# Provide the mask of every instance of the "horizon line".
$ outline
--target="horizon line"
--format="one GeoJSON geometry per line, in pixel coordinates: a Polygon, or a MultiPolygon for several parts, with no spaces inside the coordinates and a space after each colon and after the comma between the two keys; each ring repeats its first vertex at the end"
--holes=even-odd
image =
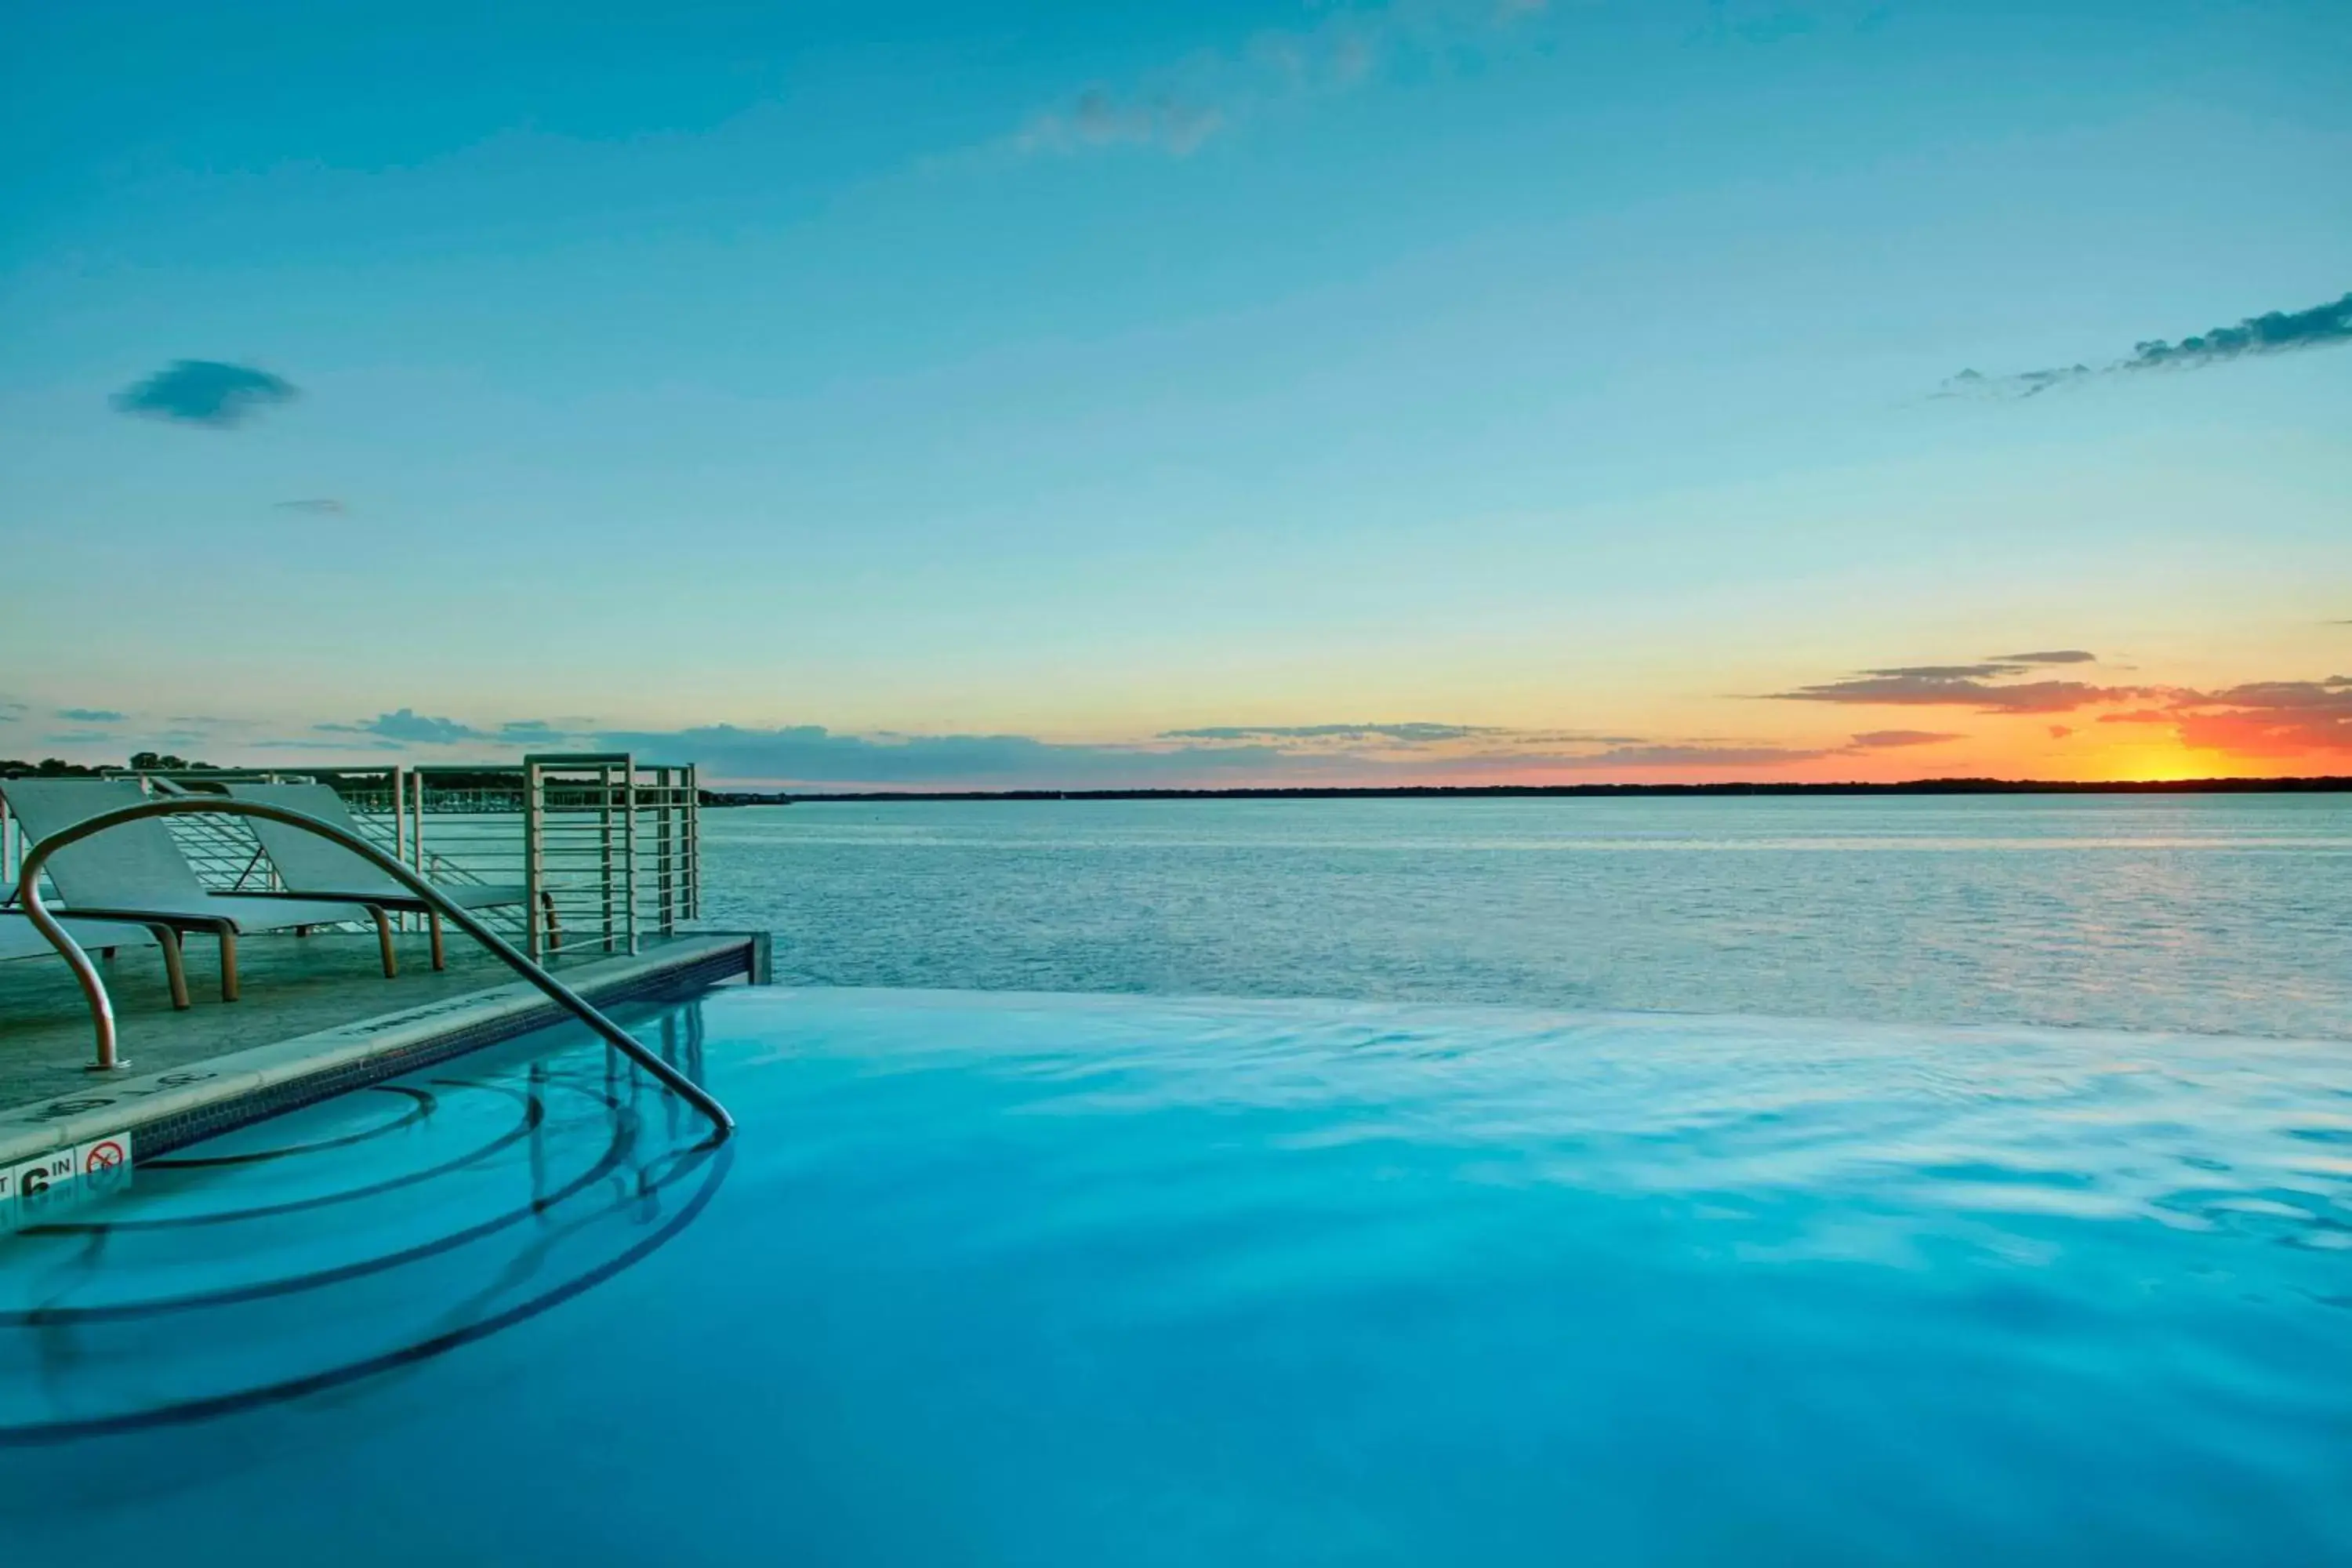
{"type": "Polygon", "coordinates": [[[1333,785],[1063,789],[843,791],[702,786],[700,793],[713,805],[1066,800],[1348,798],[1866,795],[2352,793],[2352,774],[2302,776],[2219,776],[2197,779],[2086,781],[1949,777],[1892,782],[1726,781],[1722,782],[1370,785],[1333,785]]]}

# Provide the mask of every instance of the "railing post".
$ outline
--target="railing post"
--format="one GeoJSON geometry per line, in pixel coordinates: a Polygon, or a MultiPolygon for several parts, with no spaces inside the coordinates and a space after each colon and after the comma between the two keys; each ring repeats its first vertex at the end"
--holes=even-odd
{"type": "Polygon", "coordinates": [[[537,763],[527,758],[524,764],[523,813],[527,955],[536,963],[541,959],[545,950],[545,933],[542,913],[544,875],[542,835],[541,771],[537,763]]]}
{"type": "Polygon", "coordinates": [[[425,872],[427,863],[425,843],[425,775],[420,768],[413,773],[414,817],[411,839],[414,858],[412,864],[421,875],[425,872]]]}
{"type": "Polygon", "coordinates": [[[612,835],[613,822],[613,769],[610,762],[598,764],[598,834],[601,903],[604,950],[608,952],[614,950],[615,937],[614,860],[612,835]]]}
{"type": "Polygon", "coordinates": [[[677,885],[676,880],[675,847],[682,823],[678,816],[678,804],[675,783],[677,769],[664,765],[655,770],[660,805],[656,817],[656,904],[658,931],[666,938],[675,934],[677,885]]]}
{"type": "MultiPolygon", "coordinates": [[[[407,826],[404,806],[407,773],[404,765],[394,764],[391,771],[388,805],[393,823],[394,858],[409,862],[407,826]]],[[[399,916],[401,930],[414,930],[418,918],[404,912],[399,916]]]]}
{"type": "Polygon", "coordinates": [[[685,785],[685,802],[683,861],[686,880],[685,918],[690,921],[700,920],[698,764],[689,763],[683,768],[685,785]]]}
{"type": "Polygon", "coordinates": [[[626,952],[633,956],[639,952],[636,868],[636,799],[635,767],[632,754],[624,757],[621,766],[623,798],[625,903],[624,911],[626,952]]]}

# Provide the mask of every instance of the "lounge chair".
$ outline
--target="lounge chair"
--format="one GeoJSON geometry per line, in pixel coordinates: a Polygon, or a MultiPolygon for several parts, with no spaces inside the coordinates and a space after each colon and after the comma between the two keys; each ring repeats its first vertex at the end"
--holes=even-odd
{"type": "MultiPolygon", "coordinates": [[[[154,945],[159,937],[148,929],[133,923],[67,919],[60,922],[73,940],[85,950],[110,955],[114,948],[154,945]]],[[[0,912],[0,962],[19,959],[58,956],[56,949],[26,915],[14,912],[0,912]]],[[[166,944],[167,980],[171,982],[175,999],[184,993],[184,980],[174,973],[179,958],[175,945],[166,944]]]]}
{"type": "MultiPolygon", "coordinates": [[[[173,1005],[189,1005],[177,952],[180,933],[195,930],[215,933],[221,952],[223,1001],[238,999],[236,940],[240,933],[371,921],[376,926],[383,973],[389,979],[398,973],[391,921],[383,909],[356,900],[321,900],[212,892],[201,883],[160,818],[148,818],[121,825],[58,851],[46,865],[65,912],[86,919],[137,922],[157,931],[165,950],[167,970],[174,976],[173,1005]]],[[[109,780],[21,778],[0,783],[0,795],[36,844],[91,817],[145,801],[136,784],[109,780]]]]}
{"type": "MultiPolygon", "coordinates": [[[[288,897],[355,900],[374,908],[426,914],[429,922],[432,964],[436,971],[445,968],[444,933],[439,912],[368,861],[328,839],[288,825],[259,818],[246,819],[275,867],[288,897]]],[[[356,837],[359,831],[340,793],[324,784],[234,784],[226,787],[232,797],[295,810],[356,837]]],[[[526,889],[520,885],[436,884],[436,891],[467,910],[515,906],[526,902],[526,889]]]]}

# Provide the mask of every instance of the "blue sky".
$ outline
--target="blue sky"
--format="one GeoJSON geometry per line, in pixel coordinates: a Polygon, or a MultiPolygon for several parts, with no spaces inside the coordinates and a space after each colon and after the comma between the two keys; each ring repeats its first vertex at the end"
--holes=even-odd
{"type": "Polygon", "coordinates": [[[2321,321],[2302,348],[2126,369],[2137,344],[2341,300],[2352,280],[2352,9],[2335,4],[1452,4],[281,6],[11,6],[0,78],[0,754],[116,758],[138,745],[236,758],[503,755],[551,733],[699,754],[730,776],[836,784],[2136,773],[2352,769],[2352,357],[2321,321]],[[2027,649],[2097,655],[2058,709],[1950,686],[1855,689],[1864,671],[1959,668],[2027,649]]]}

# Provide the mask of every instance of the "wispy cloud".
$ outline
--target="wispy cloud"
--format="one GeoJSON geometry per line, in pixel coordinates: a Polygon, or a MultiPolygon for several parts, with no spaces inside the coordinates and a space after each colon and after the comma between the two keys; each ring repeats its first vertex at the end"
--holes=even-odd
{"type": "Polygon", "coordinates": [[[1263,30],[1236,49],[1199,51],[1124,87],[1091,84],[1065,101],[1034,112],[1007,141],[1013,152],[1026,154],[1065,154],[1123,147],[1149,150],[1181,158],[1214,137],[1276,106],[1348,90],[1373,79],[1389,60],[1414,55],[1427,56],[1507,38],[1515,26],[1548,9],[1546,0],[1423,0],[1373,9],[1334,13],[1311,28],[1263,30]]]}
{"type": "Polygon", "coordinates": [[[122,413],[217,428],[229,428],[240,425],[265,408],[290,402],[299,395],[298,388],[279,376],[251,367],[213,361],[180,360],[114,396],[113,406],[122,413]]]}
{"type": "Polygon", "coordinates": [[[366,720],[351,722],[323,722],[311,726],[315,733],[375,736],[378,744],[445,746],[470,741],[521,746],[548,743],[574,738],[594,740],[593,720],[583,718],[510,720],[486,729],[448,717],[422,714],[406,706],[366,720]]]}
{"type": "Polygon", "coordinates": [[[1872,675],[1802,687],[1769,695],[1778,700],[1869,705],[1966,707],[1983,713],[2056,713],[2140,694],[2134,689],[2100,687],[2074,681],[2042,681],[1997,685],[1978,679],[1921,675],[1872,675]]]}
{"type": "Polygon", "coordinates": [[[1215,133],[1224,121],[1223,112],[1213,105],[1187,100],[1170,89],[1147,89],[1145,96],[1123,98],[1104,88],[1089,88],[1066,106],[1038,113],[1013,137],[1013,148],[1024,153],[1063,153],[1125,145],[1150,146],[1178,156],[1191,153],[1215,133]]]}
{"type": "Polygon", "coordinates": [[[80,708],[61,708],[55,710],[55,717],[72,721],[89,724],[112,724],[125,721],[127,715],[123,712],[109,710],[80,708]]]}
{"type": "Polygon", "coordinates": [[[422,715],[406,707],[354,723],[321,723],[313,727],[320,732],[368,734],[396,742],[443,745],[467,741],[492,739],[489,733],[448,718],[422,715]]]}
{"type": "Polygon", "coordinates": [[[1887,730],[1858,733],[1852,736],[1852,750],[1864,752],[1937,744],[1966,739],[1962,733],[1906,730],[1887,730]]]}
{"type": "Polygon", "coordinates": [[[2082,363],[1994,376],[1966,369],[1946,382],[1937,395],[2017,398],[2031,397],[2060,386],[2116,374],[2165,369],[2194,369],[2238,359],[2352,343],[2352,292],[2336,300],[2302,310],[2269,312],[2173,342],[2158,339],[2139,342],[2129,356],[2096,368],[2082,363]]]}
{"type": "Polygon", "coordinates": [[[2050,666],[2095,662],[2095,656],[2083,650],[2068,649],[1997,657],[1971,663],[1878,668],[1836,680],[1812,684],[1767,695],[1775,700],[1860,705],[1966,707],[1985,713],[2054,713],[2147,695],[2145,689],[2109,687],[2072,680],[2006,680],[2050,666]]]}
{"type": "Polygon", "coordinates": [[[2101,722],[2170,724],[2182,745],[2251,757],[2352,753],[2352,677],[2337,675],[2320,679],[2253,682],[2208,692],[2183,689],[2172,692],[2161,708],[2104,716],[2101,722]]]}
{"type": "Polygon", "coordinates": [[[2063,649],[1997,656],[1991,662],[1999,665],[2028,667],[2032,666],[2066,665],[2096,662],[2097,656],[2090,651],[2076,649],[2063,649]]]}
{"type": "Polygon", "coordinates": [[[320,516],[344,516],[349,510],[345,502],[337,498],[310,498],[282,500],[273,503],[274,510],[320,516]]]}

